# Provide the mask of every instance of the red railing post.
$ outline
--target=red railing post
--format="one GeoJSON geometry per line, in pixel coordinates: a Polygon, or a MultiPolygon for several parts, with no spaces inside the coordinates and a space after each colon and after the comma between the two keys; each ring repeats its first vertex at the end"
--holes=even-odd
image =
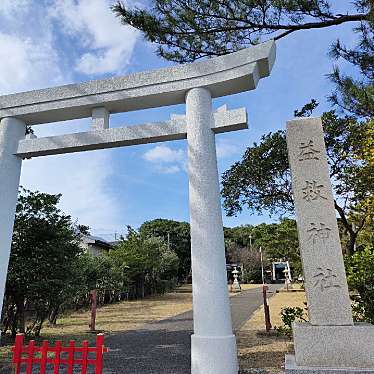
{"type": "Polygon", "coordinates": [[[268,303],[267,299],[267,295],[268,285],[267,287],[264,283],[263,288],[263,297],[264,309],[265,323],[266,331],[268,332],[271,330],[272,326],[270,318],[270,312],[268,303]]]}
{"type": "Polygon", "coordinates": [[[83,341],[82,350],[82,369],[81,373],[83,374],[87,374],[88,358],[88,348],[89,344],[88,341],[83,341]]]}
{"type": "Polygon", "coordinates": [[[61,352],[62,342],[60,341],[56,341],[55,347],[55,351],[54,368],[54,374],[58,374],[59,372],[60,363],[61,357],[60,358],[61,352]]]}
{"type": "Polygon", "coordinates": [[[74,364],[75,346],[75,341],[71,340],[69,343],[69,347],[68,362],[68,374],[73,374],[74,364]]]}
{"type": "Polygon", "coordinates": [[[42,344],[41,351],[40,371],[40,374],[45,374],[46,370],[48,353],[48,349],[49,345],[48,341],[44,340],[42,344]]]}
{"type": "Polygon", "coordinates": [[[26,370],[26,374],[32,374],[33,362],[34,351],[35,341],[33,341],[33,340],[29,342],[28,351],[27,365],[26,370]]]}
{"type": "Polygon", "coordinates": [[[53,365],[53,370],[54,374],[59,374],[60,365],[67,365],[67,374],[73,374],[74,365],[81,365],[81,374],[87,374],[88,365],[95,365],[95,374],[102,374],[103,366],[103,353],[109,351],[104,345],[104,334],[98,334],[96,338],[96,347],[89,347],[88,341],[84,341],[81,347],[76,347],[73,339],[69,343],[69,347],[63,347],[61,341],[56,341],[55,346],[49,346],[48,340],[43,341],[41,347],[36,346],[34,341],[30,341],[29,346],[24,346],[24,338],[23,334],[18,334],[15,340],[15,344],[12,349],[13,353],[13,362],[16,374],[20,374],[21,365],[26,363],[26,374],[32,374],[34,364],[39,364],[40,370],[40,374],[45,374],[49,362],[53,365]],[[54,352],[54,358],[48,358],[48,352],[54,352]],[[75,358],[75,352],[81,352],[81,358],[75,358]],[[90,352],[95,353],[95,359],[89,356],[90,352]],[[68,357],[61,356],[62,352],[68,353],[68,357]],[[28,353],[27,357],[22,357],[22,353],[28,353]],[[40,356],[35,357],[35,353],[40,353],[40,356]]]}
{"type": "Polygon", "coordinates": [[[22,334],[17,334],[16,337],[15,341],[15,345],[13,349],[13,363],[15,366],[15,373],[18,374],[20,373],[21,361],[23,347],[24,339],[24,335],[22,334]]]}
{"type": "Polygon", "coordinates": [[[96,366],[95,373],[98,374],[102,374],[103,364],[104,341],[104,335],[102,334],[98,334],[96,340],[96,366]]]}

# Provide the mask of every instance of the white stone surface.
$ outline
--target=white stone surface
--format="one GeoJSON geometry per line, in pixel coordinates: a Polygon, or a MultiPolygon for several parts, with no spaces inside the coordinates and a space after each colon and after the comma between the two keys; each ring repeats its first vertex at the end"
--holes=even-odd
{"type": "Polygon", "coordinates": [[[314,366],[316,367],[308,366],[300,366],[296,364],[295,356],[291,355],[286,355],[285,362],[285,374],[374,374],[374,368],[360,368],[348,367],[344,368],[330,367],[322,367],[314,366]]]}
{"type": "Polygon", "coordinates": [[[237,374],[238,370],[235,338],[232,332],[232,325],[226,275],[224,238],[223,232],[216,151],[214,133],[211,128],[213,119],[211,95],[207,89],[197,88],[188,92],[186,99],[187,122],[188,158],[190,209],[193,294],[194,334],[191,341],[192,345],[191,355],[192,369],[192,374],[237,374]]]}
{"type": "Polygon", "coordinates": [[[9,117],[16,117],[23,120],[30,125],[74,119],[91,117],[93,108],[104,106],[111,113],[123,112],[161,106],[184,103],[186,93],[193,88],[204,87],[209,89],[213,97],[219,97],[254,89],[260,79],[269,75],[275,59],[275,44],[272,40],[231,54],[193,63],[151,71],[132,74],[126,76],[75,84],[15,94],[0,96],[0,118],[9,117]]]}
{"type": "Polygon", "coordinates": [[[108,110],[104,107],[100,107],[96,108],[92,108],[92,130],[95,130],[93,131],[108,129],[109,127],[109,118],[110,116],[108,110]]]}
{"type": "Polygon", "coordinates": [[[24,139],[26,129],[25,124],[20,120],[12,118],[1,119],[0,126],[0,312],[2,308],[9,259],[15,213],[17,201],[21,167],[22,162],[20,158],[14,155],[18,145],[19,140],[24,139]]]}
{"type": "Polygon", "coordinates": [[[329,173],[321,119],[317,118],[304,118],[287,122],[287,144],[292,177],[293,194],[295,203],[300,249],[305,279],[305,286],[308,303],[309,319],[312,325],[353,325],[351,307],[340,241],[329,173]]]}
{"type": "Polygon", "coordinates": [[[374,326],[366,323],[362,323],[351,326],[314,326],[309,323],[297,323],[293,325],[293,330],[296,362],[298,366],[338,367],[343,368],[355,367],[358,368],[370,368],[374,369],[374,326]]]}
{"type": "Polygon", "coordinates": [[[195,334],[191,336],[191,373],[194,374],[238,374],[238,366],[236,357],[237,353],[236,344],[236,340],[234,335],[224,336],[214,336],[210,337],[195,334]]]}
{"type": "MultiPolygon", "coordinates": [[[[18,147],[16,154],[20,157],[25,158],[93,150],[126,146],[175,140],[185,139],[187,135],[186,116],[172,116],[172,120],[164,122],[154,123],[118,128],[104,129],[87,132],[40,138],[30,138],[20,141],[18,147]]],[[[245,108],[231,110],[224,110],[214,113],[214,120],[211,124],[213,133],[220,133],[239,130],[247,128],[247,114],[245,108]]]]}

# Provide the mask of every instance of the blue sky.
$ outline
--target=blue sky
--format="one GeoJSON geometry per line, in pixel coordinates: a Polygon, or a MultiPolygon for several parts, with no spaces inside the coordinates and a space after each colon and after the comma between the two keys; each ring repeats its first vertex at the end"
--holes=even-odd
{"type": "MultiPolygon", "coordinates": [[[[110,0],[0,0],[0,94],[10,93],[119,75],[162,67],[171,64],[158,58],[154,53],[155,47],[144,41],[139,33],[129,27],[123,27],[109,10],[110,0]]],[[[61,208],[81,223],[89,225],[94,233],[109,239],[114,232],[121,233],[128,224],[138,228],[143,221],[160,217],[188,221],[188,181],[186,171],[186,141],[177,141],[157,144],[40,158],[24,162],[21,180],[23,187],[50,193],[63,193],[61,208]]],[[[277,42],[277,58],[271,76],[260,81],[258,88],[254,91],[214,100],[215,108],[226,103],[230,108],[247,107],[249,119],[249,129],[234,133],[217,135],[217,149],[220,174],[234,162],[240,159],[245,149],[260,139],[261,135],[284,128],[287,120],[292,118],[294,109],[300,108],[313,97],[320,102],[319,113],[330,108],[326,98],[333,88],[326,76],[332,69],[333,63],[327,55],[329,47],[333,41],[339,38],[349,45],[354,44],[355,36],[351,30],[353,25],[345,25],[325,30],[314,30],[296,33],[277,42]]],[[[171,113],[184,113],[184,106],[154,109],[111,116],[111,126],[121,126],[168,119],[171,113]]],[[[84,131],[89,128],[90,120],[78,120],[35,127],[36,134],[42,136],[84,131]]],[[[252,215],[245,210],[240,216],[229,218],[223,213],[225,225],[255,224],[277,219],[267,217],[266,211],[263,215],[252,215]]],[[[349,2],[342,1],[342,7],[349,2]]]]}

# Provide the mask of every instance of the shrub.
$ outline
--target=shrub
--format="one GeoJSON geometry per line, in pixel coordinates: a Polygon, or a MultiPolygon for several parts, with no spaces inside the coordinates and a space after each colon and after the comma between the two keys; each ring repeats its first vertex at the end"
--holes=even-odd
{"type": "Polygon", "coordinates": [[[351,292],[352,306],[355,321],[374,323],[374,248],[370,247],[366,247],[366,248],[355,253],[351,256],[346,258],[345,260],[348,284],[351,292]]]}
{"type": "Polygon", "coordinates": [[[283,326],[279,327],[275,327],[276,331],[281,335],[285,335],[286,336],[291,337],[292,333],[292,323],[295,322],[306,322],[307,320],[307,316],[306,312],[307,308],[295,307],[284,307],[281,311],[281,317],[283,324],[283,326]]]}

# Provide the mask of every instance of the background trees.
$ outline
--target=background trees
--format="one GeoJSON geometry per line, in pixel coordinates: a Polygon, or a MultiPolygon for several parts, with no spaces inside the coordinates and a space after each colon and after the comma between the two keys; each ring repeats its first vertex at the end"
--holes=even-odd
{"type": "Polygon", "coordinates": [[[367,246],[362,250],[357,252],[352,256],[346,258],[346,264],[347,278],[350,289],[355,290],[355,292],[352,297],[353,301],[353,309],[355,320],[361,321],[365,321],[370,323],[374,323],[374,247],[367,246]]]}
{"type": "Polygon", "coordinates": [[[262,249],[265,269],[270,270],[271,261],[290,261],[294,271],[294,277],[302,273],[302,269],[299,248],[296,220],[283,218],[279,223],[273,223],[269,224],[263,223],[255,226],[247,225],[231,228],[225,228],[225,234],[226,250],[228,262],[239,263],[243,265],[244,269],[244,281],[252,283],[262,283],[260,252],[260,248],[262,249]]]}
{"type": "Polygon", "coordinates": [[[140,234],[146,237],[154,237],[159,238],[165,242],[169,247],[173,251],[177,254],[179,261],[177,276],[180,281],[185,280],[190,273],[191,269],[190,237],[190,228],[189,223],[163,219],[156,219],[151,221],[147,221],[142,224],[139,230],[140,234]]]}
{"type": "Polygon", "coordinates": [[[16,215],[9,268],[5,294],[5,317],[3,323],[3,331],[11,330],[13,336],[17,331],[32,333],[38,336],[43,323],[48,317],[50,312],[60,304],[71,291],[74,278],[73,264],[80,254],[81,250],[78,244],[78,238],[74,231],[70,217],[62,213],[57,207],[59,200],[61,196],[29,191],[21,189],[16,210],[16,215]],[[28,318],[27,312],[32,310],[33,318],[28,318]]]}
{"type": "Polygon", "coordinates": [[[123,274],[124,280],[127,279],[129,287],[133,287],[134,296],[141,298],[148,294],[161,293],[174,287],[176,283],[179,260],[177,255],[173,250],[169,249],[166,243],[158,237],[147,237],[129,227],[127,238],[123,240],[109,253],[109,257],[112,261],[116,270],[123,274]]]}
{"type": "Polygon", "coordinates": [[[58,316],[66,310],[85,308],[89,307],[90,291],[97,290],[99,304],[117,301],[124,297],[143,297],[150,294],[164,292],[176,285],[179,260],[177,255],[173,250],[168,248],[167,243],[159,237],[148,237],[129,228],[127,236],[106,255],[95,257],[83,252],[80,246],[81,231],[87,233],[88,227],[73,225],[70,217],[59,210],[58,205],[61,195],[53,195],[21,189],[18,200],[9,268],[6,286],[4,307],[2,313],[2,333],[10,332],[13,336],[18,332],[39,336],[44,322],[56,323],[58,316]]]}
{"type": "MultiPolygon", "coordinates": [[[[351,254],[354,250],[357,238],[360,232],[373,217],[374,208],[373,199],[374,172],[373,164],[363,153],[362,147],[363,139],[373,144],[372,121],[361,122],[350,116],[339,117],[334,111],[323,113],[322,119],[324,128],[328,159],[335,197],[335,206],[341,225],[348,238],[344,241],[346,254],[351,254]]],[[[224,200],[224,207],[228,215],[236,215],[245,207],[253,211],[260,212],[265,209],[271,214],[292,214],[294,209],[291,185],[291,177],[288,161],[285,131],[279,131],[262,136],[260,144],[254,143],[253,147],[248,147],[241,161],[234,163],[222,176],[222,193],[224,200]]]]}

